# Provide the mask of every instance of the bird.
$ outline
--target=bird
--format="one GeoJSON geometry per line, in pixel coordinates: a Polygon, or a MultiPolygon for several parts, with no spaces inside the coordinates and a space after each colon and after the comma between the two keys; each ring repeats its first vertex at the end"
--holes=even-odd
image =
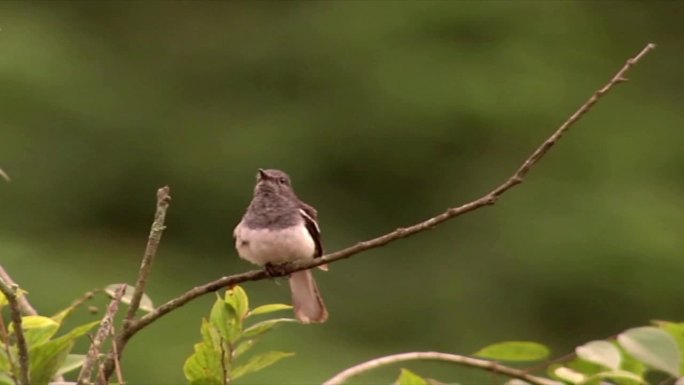
{"type": "MultiPolygon", "coordinates": [[[[234,231],[235,245],[240,258],[263,267],[267,270],[293,262],[306,261],[321,257],[324,251],[322,245],[320,228],[317,221],[317,212],[315,208],[300,200],[295,193],[288,175],[279,169],[258,169],[252,200],[234,231]]],[[[328,316],[328,312],[314,278],[311,270],[292,272],[289,278],[294,314],[298,321],[305,324],[326,322],[328,316]]],[[[327,270],[327,266],[323,265],[320,269],[327,270]]]]}

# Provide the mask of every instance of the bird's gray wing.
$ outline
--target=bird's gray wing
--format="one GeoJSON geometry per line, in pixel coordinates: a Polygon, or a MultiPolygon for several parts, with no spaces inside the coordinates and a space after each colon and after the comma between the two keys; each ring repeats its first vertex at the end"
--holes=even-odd
{"type": "Polygon", "coordinates": [[[306,228],[314,241],[316,248],[314,257],[317,258],[322,256],[324,252],[321,239],[321,235],[320,228],[317,222],[317,211],[311,206],[305,203],[301,202],[300,207],[300,212],[304,220],[306,228]]]}

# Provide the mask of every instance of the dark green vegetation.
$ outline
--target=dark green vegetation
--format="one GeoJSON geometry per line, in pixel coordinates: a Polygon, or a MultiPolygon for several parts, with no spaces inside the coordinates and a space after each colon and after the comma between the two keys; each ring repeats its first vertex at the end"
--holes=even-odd
{"type": "MultiPolygon", "coordinates": [[[[653,319],[684,320],[684,303],[681,295],[684,140],[680,90],[684,90],[682,4],[646,2],[427,2],[171,3],[16,3],[0,3],[0,166],[14,181],[0,184],[0,262],[25,289],[40,314],[55,314],[87,290],[120,281],[134,282],[152,217],[156,188],[169,183],[174,198],[148,290],[155,304],[218,276],[251,269],[234,252],[231,233],[249,200],[257,167],[276,167],[288,171],[300,196],[318,208],[325,244],[330,251],[417,221],[479,196],[511,174],[519,163],[627,59],[650,41],[660,47],[629,74],[632,81],[619,86],[574,128],[520,186],[497,205],[463,216],[430,232],[331,265],[329,273],[315,273],[332,316],[321,326],[286,325],[260,343],[259,349],[294,351],[297,355],[247,378],[245,382],[316,383],[349,366],[379,355],[418,350],[470,353],[489,343],[506,340],[540,340],[559,356],[590,340],[605,338],[653,319]]],[[[169,315],[133,338],[123,358],[127,382],[171,384],[184,381],[182,366],[198,338],[198,324],[216,298],[208,296],[169,315]]],[[[290,301],[286,283],[261,282],[244,285],[255,305],[290,301]]],[[[447,381],[490,378],[486,375],[441,364],[423,363],[410,366],[418,373],[447,381]]],[[[376,371],[365,380],[396,378],[396,367],[376,371]]],[[[99,319],[83,310],[72,317],[73,326],[99,319]]]]}

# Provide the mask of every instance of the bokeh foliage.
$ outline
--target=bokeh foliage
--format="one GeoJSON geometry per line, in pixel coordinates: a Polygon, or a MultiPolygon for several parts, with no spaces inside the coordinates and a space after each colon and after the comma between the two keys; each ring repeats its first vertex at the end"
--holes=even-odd
{"type": "MultiPolygon", "coordinates": [[[[511,173],[522,159],[628,58],[650,41],[660,47],[631,73],[631,82],[618,87],[572,130],[519,188],[504,197],[499,204],[458,219],[435,230],[331,266],[318,280],[332,316],[327,324],[274,335],[265,343],[298,353],[287,362],[251,377],[253,382],[314,383],[349,365],[377,355],[414,350],[472,351],[488,343],[503,340],[543,340],[557,354],[655,318],[682,320],[681,289],[684,162],[681,106],[684,4],[676,2],[363,2],[0,2],[0,167],[14,179],[0,183],[0,262],[30,294],[31,302],[45,314],[54,313],[87,290],[114,282],[134,280],[152,215],[156,188],[169,183],[174,199],[148,293],[158,303],[210,278],[251,268],[233,252],[231,233],[250,198],[256,167],[277,167],[288,171],[301,198],[318,207],[327,250],[334,250],[429,216],[482,194],[511,173]]],[[[128,383],[177,383],[183,380],[182,366],[196,339],[197,323],[213,300],[207,297],[174,313],[134,338],[124,358],[128,383]]],[[[250,284],[248,290],[257,303],[289,302],[285,281],[250,284]]],[[[428,363],[416,370],[440,378],[454,378],[453,369],[428,363]]],[[[81,313],[80,324],[100,317],[81,313]]]]}

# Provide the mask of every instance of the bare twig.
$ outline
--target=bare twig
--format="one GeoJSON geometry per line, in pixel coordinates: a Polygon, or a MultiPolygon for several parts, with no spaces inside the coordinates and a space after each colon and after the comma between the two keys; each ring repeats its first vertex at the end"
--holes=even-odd
{"type": "Polygon", "coordinates": [[[12,181],[11,180],[11,179],[1,168],[0,171],[0,177],[1,177],[7,181],[8,182],[12,181]]]}
{"type": "Polygon", "coordinates": [[[227,358],[225,348],[225,342],[222,336],[220,339],[221,365],[222,371],[222,385],[228,385],[228,373],[226,365],[226,360],[227,358]]]}
{"type": "Polygon", "coordinates": [[[120,356],[128,340],[134,333],[130,334],[130,329],[134,321],[135,314],[139,307],[151,269],[165,226],[164,224],[167,210],[171,201],[170,190],[169,186],[165,186],[157,190],[157,199],[155,215],[151,228],[143,258],[139,271],[139,275],[132,296],[128,311],[124,320],[122,329],[117,337],[112,340],[113,346],[118,348],[118,352],[111,352],[105,363],[104,369],[107,380],[111,375],[120,356]]]}
{"type": "MultiPolygon", "coordinates": [[[[117,347],[115,338],[116,336],[115,328],[113,326],[111,330],[112,342],[112,350],[115,367],[115,372],[117,379],[119,385],[125,385],[125,381],[124,381],[119,358],[120,357],[118,348],[117,347]]],[[[102,374],[103,381],[106,385],[106,378],[104,375],[104,365],[101,365],[99,369],[102,374]]]]}
{"type": "Polygon", "coordinates": [[[379,367],[405,361],[422,360],[436,360],[456,363],[464,366],[481,369],[494,373],[502,374],[509,377],[519,379],[531,384],[538,385],[559,385],[556,381],[527,374],[524,371],[502,365],[496,362],[459,355],[436,352],[408,352],[377,358],[351,367],[339,373],[330,379],[324,382],[323,385],[338,385],[342,384],[349,379],[362,373],[379,367]]]}
{"type": "MultiPolygon", "coordinates": [[[[23,315],[38,315],[37,311],[32,306],[27,299],[25,294],[17,295],[17,302],[20,310],[23,315]]],[[[9,286],[16,285],[16,283],[12,278],[0,264],[0,279],[4,280],[9,286]]]]}
{"type": "MultiPolygon", "coordinates": [[[[107,382],[104,375],[104,371],[103,371],[101,366],[98,366],[99,371],[98,372],[99,383],[105,383],[107,382]]],[[[91,346],[95,339],[91,334],[87,334],[88,339],[89,338],[91,344],[91,346]]],[[[75,382],[70,382],[69,385],[77,385],[77,383],[75,382]]],[[[87,384],[91,384],[93,383],[88,380],[87,384]]],[[[49,385],[55,385],[54,383],[50,383],[49,385]]],[[[80,372],[79,375],[80,377],[80,372]]]]}
{"type": "MultiPolygon", "coordinates": [[[[94,298],[95,294],[103,291],[103,289],[94,289],[90,291],[86,292],[78,298],[73,301],[67,310],[69,314],[73,313],[76,310],[86,302],[94,298]]],[[[88,310],[93,314],[97,312],[95,312],[88,310]]]]}
{"type": "Polygon", "coordinates": [[[109,335],[113,326],[114,318],[118,310],[121,299],[125,293],[126,289],[126,285],[122,284],[109,304],[94,338],[91,343],[87,354],[77,380],[78,385],[91,384],[92,369],[97,365],[99,358],[101,345],[109,335]]]}
{"type": "Polygon", "coordinates": [[[9,304],[14,331],[16,339],[19,358],[19,385],[30,385],[29,376],[29,358],[27,346],[22,327],[22,318],[18,302],[18,286],[15,284],[10,285],[0,278],[0,290],[5,296],[9,304]]]}
{"type": "Polygon", "coordinates": [[[151,272],[151,267],[157,252],[158,247],[165,227],[164,223],[167,210],[171,200],[170,191],[169,186],[165,186],[157,190],[157,202],[155,215],[154,217],[140,269],[139,274],[124,323],[124,329],[128,328],[128,324],[132,321],[138,309],[144,292],[147,281],[151,272]]]}
{"type": "MultiPolygon", "coordinates": [[[[305,263],[294,263],[277,272],[267,273],[263,270],[255,270],[229,276],[225,276],[200,286],[195,287],[163,304],[139,319],[130,321],[127,328],[122,332],[117,340],[121,351],[129,339],[139,331],[168,313],[205,294],[244,282],[266,279],[276,276],[287,276],[294,272],[309,269],[344,259],[368,250],[386,245],[397,240],[402,239],[432,228],[446,221],[483,207],[495,204],[500,196],[513,187],[521,183],[526,175],[561,137],[571,127],[596,104],[599,99],[616,85],[627,80],[625,74],[647,54],[655,48],[654,44],[649,43],[635,56],[627,60],[625,64],[604,86],[597,90],[547,139],[527,158],[511,177],[482,197],[457,207],[453,207],[440,214],[411,226],[397,229],[379,237],[358,243],[352,246],[305,263]]],[[[113,362],[110,358],[107,363],[106,374],[110,376],[113,369],[113,362]]]]}
{"type": "Polygon", "coordinates": [[[105,384],[107,384],[107,380],[102,366],[98,366],[98,375],[99,383],[100,385],[105,384]]]}

